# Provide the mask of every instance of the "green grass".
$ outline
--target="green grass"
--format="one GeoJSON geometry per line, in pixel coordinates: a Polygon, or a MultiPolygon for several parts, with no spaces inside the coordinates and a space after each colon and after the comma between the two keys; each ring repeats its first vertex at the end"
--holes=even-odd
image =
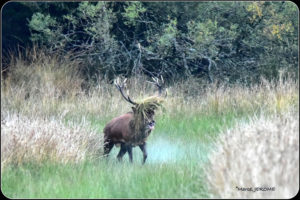
{"type": "Polygon", "coordinates": [[[192,197],[189,195],[194,194],[196,198],[206,197],[204,184],[199,176],[199,171],[196,167],[177,163],[167,164],[148,164],[143,166],[137,163],[133,164],[127,162],[121,163],[107,162],[100,162],[96,163],[86,163],[75,165],[57,165],[49,164],[37,165],[31,164],[16,168],[10,167],[2,177],[2,190],[5,195],[10,198],[177,198],[192,197]]]}
{"type": "Polygon", "coordinates": [[[184,116],[184,114],[179,114],[172,117],[165,115],[158,117],[157,129],[163,134],[172,136],[173,137],[179,137],[191,139],[191,138],[205,142],[211,142],[210,138],[211,139],[215,137],[222,129],[232,126],[236,120],[243,117],[248,115],[242,114],[238,114],[231,112],[222,114],[212,113],[200,115],[188,115],[184,116]]]}

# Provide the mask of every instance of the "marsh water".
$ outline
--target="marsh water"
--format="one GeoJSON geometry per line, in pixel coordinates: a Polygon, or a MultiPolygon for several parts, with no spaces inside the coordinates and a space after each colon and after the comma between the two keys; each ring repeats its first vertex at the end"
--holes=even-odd
{"type": "MultiPolygon", "coordinates": [[[[185,161],[189,160],[199,162],[206,162],[208,157],[209,151],[212,145],[206,143],[202,143],[199,141],[184,141],[177,139],[172,139],[168,137],[164,136],[154,136],[156,137],[151,137],[147,143],[147,153],[148,151],[147,163],[171,163],[185,161]]],[[[137,163],[142,161],[142,153],[139,147],[133,147],[133,163],[137,163]]],[[[117,158],[116,157],[120,149],[119,147],[114,147],[110,154],[109,159],[113,160],[117,158]]],[[[123,158],[123,162],[128,162],[128,154],[125,154],[123,158]]]]}

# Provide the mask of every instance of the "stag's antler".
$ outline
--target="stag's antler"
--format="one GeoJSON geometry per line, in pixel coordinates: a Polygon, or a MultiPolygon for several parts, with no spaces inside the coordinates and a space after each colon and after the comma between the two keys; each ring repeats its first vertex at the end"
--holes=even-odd
{"type": "Polygon", "coordinates": [[[119,76],[118,78],[114,80],[114,83],[117,88],[120,92],[124,99],[128,102],[134,105],[137,105],[137,103],[136,103],[132,100],[131,99],[128,94],[126,98],[125,94],[123,92],[123,88],[126,83],[127,79],[126,77],[120,85],[120,80],[119,76]]]}
{"type": "Polygon", "coordinates": [[[157,77],[152,77],[153,83],[152,81],[148,81],[148,82],[153,84],[158,88],[159,96],[161,96],[162,92],[162,90],[164,83],[163,77],[161,75],[160,79],[157,77]]]}

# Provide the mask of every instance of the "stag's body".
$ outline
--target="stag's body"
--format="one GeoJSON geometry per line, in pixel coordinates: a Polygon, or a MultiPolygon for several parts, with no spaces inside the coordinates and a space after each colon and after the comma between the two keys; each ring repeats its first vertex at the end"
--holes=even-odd
{"type": "Polygon", "coordinates": [[[110,152],[114,145],[121,145],[120,151],[117,157],[120,161],[124,154],[128,151],[130,161],[132,162],[132,147],[139,146],[143,153],[143,163],[145,162],[147,157],[146,146],[146,141],[154,127],[154,120],[150,121],[146,121],[142,124],[139,125],[140,129],[136,130],[135,127],[134,114],[132,111],[127,113],[113,119],[105,126],[104,131],[105,144],[104,151],[105,156],[110,152]]]}
{"type": "MultiPolygon", "coordinates": [[[[143,153],[143,163],[145,163],[147,156],[146,145],[146,141],[151,132],[154,128],[155,122],[153,118],[155,113],[153,112],[157,109],[157,105],[150,106],[143,110],[142,114],[138,110],[140,104],[138,104],[131,100],[129,96],[127,98],[124,94],[121,86],[119,82],[115,82],[116,87],[118,88],[122,95],[125,100],[134,105],[132,108],[133,111],[122,115],[111,120],[105,127],[103,131],[104,133],[104,155],[107,156],[115,144],[116,145],[121,145],[121,149],[117,157],[120,161],[126,152],[128,152],[130,161],[132,162],[132,147],[139,146],[143,153]]],[[[159,89],[159,96],[161,93],[161,87],[158,83],[158,79],[154,79],[156,85],[159,89]]]]}
{"type": "Polygon", "coordinates": [[[130,137],[132,130],[131,126],[130,128],[130,123],[133,119],[133,113],[131,112],[129,112],[113,119],[108,123],[104,129],[104,135],[107,142],[111,142],[115,144],[120,143],[130,143],[130,137]]]}
{"type": "Polygon", "coordinates": [[[138,134],[136,133],[134,121],[134,114],[133,112],[129,112],[113,119],[105,126],[104,131],[104,135],[107,141],[107,142],[111,142],[115,144],[122,143],[123,143],[134,146],[140,145],[144,143],[149,135],[152,129],[151,122],[153,123],[153,120],[143,124],[142,124],[138,134]],[[138,137],[135,136],[140,136],[138,137]]]}

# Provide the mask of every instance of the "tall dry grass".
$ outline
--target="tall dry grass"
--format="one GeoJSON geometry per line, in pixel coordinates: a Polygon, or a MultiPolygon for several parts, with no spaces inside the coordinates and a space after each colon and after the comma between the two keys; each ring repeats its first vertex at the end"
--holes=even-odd
{"type": "Polygon", "coordinates": [[[213,198],[291,198],[296,195],[299,189],[299,111],[292,109],[279,115],[254,117],[247,123],[240,122],[235,128],[228,130],[220,135],[220,140],[216,143],[217,148],[211,156],[209,164],[206,168],[206,176],[209,182],[210,190],[213,198]]]}
{"type": "Polygon", "coordinates": [[[237,84],[233,85],[226,85],[222,84],[220,85],[216,83],[204,85],[200,82],[194,79],[187,80],[186,82],[167,88],[171,97],[168,99],[169,107],[174,108],[178,110],[187,111],[198,114],[215,113],[220,114],[229,112],[259,113],[262,111],[270,113],[278,113],[285,112],[293,104],[297,110],[299,107],[298,100],[299,102],[299,84],[297,80],[292,79],[290,75],[284,72],[280,73],[279,80],[268,81],[262,78],[260,83],[246,86],[237,84]],[[177,104],[176,107],[171,106],[177,104]]]}
{"type": "MultiPolygon", "coordinates": [[[[86,83],[80,73],[82,66],[78,62],[67,60],[61,60],[56,56],[49,56],[42,53],[44,52],[34,50],[31,55],[28,51],[26,56],[22,57],[13,57],[9,67],[10,71],[5,79],[2,79],[1,88],[1,108],[7,110],[28,116],[36,117],[37,116],[41,117],[60,116],[61,114],[68,115],[72,117],[77,117],[89,115],[112,116],[123,112],[127,112],[130,107],[122,98],[119,93],[112,84],[108,84],[106,80],[99,79],[96,83],[86,83]],[[83,88],[84,83],[86,88],[83,88]]],[[[154,88],[151,84],[147,84],[144,76],[137,79],[128,80],[128,86],[131,95],[138,99],[142,98],[154,88]]]]}
{"type": "MultiPolygon", "coordinates": [[[[89,115],[107,116],[111,117],[128,111],[130,107],[127,102],[123,101],[121,96],[112,84],[108,84],[106,80],[99,79],[96,84],[90,84],[89,90],[85,90],[81,87],[84,81],[78,71],[81,67],[79,63],[74,62],[67,60],[60,60],[54,56],[48,56],[41,53],[33,53],[34,57],[33,62],[27,62],[22,58],[17,58],[12,61],[10,68],[11,70],[6,79],[2,80],[1,89],[1,108],[6,109],[26,115],[42,116],[41,117],[65,114],[71,117],[77,117],[89,115]]],[[[269,82],[262,79],[260,84],[249,86],[234,85],[230,86],[211,84],[206,85],[196,79],[191,79],[184,82],[175,84],[167,87],[168,94],[165,105],[167,113],[174,116],[180,113],[190,113],[190,115],[196,115],[210,113],[215,113],[220,114],[228,112],[245,112],[254,113],[263,110],[270,112],[284,112],[288,105],[293,104],[297,105],[298,97],[298,81],[289,78],[284,79],[282,75],[278,81],[269,82]]],[[[155,93],[156,87],[146,82],[146,77],[133,77],[128,80],[127,89],[133,99],[142,99],[155,93]]]]}
{"type": "MultiPolygon", "coordinates": [[[[78,63],[67,59],[61,60],[54,55],[49,56],[40,51],[35,50],[27,53],[27,57],[32,57],[28,63],[28,58],[21,57],[13,58],[10,64],[10,71],[6,79],[1,81],[1,108],[26,115],[45,117],[60,115],[62,114],[67,115],[71,118],[90,115],[108,118],[128,111],[131,107],[122,98],[118,91],[112,84],[108,84],[106,80],[99,79],[97,83],[88,83],[90,89],[85,89],[82,87],[84,80],[80,74],[80,69],[83,67],[78,63]]],[[[297,81],[290,78],[284,78],[282,74],[278,81],[273,81],[269,82],[262,79],[261,83],[250,86],[234,85],[229,86],[214,84],[205,84],[197,79],[192,78],[186,81],[171,85],[167,88],[168,94],[165,105],[167,114],[171,116],[175,116],[181,113],[188,113],[191,115],[197,115],[211,113],[215,113],[220,114],[230,112],[258,113],[262,110],[267,111],[271,113],[282,112],[291,104],[298,106],[297,102],[299,98],[298,91],[299,86],[297,81]]],[[[133,77],[128,80],[127,89],[133,99],[142,99],[155,93],[156,87],[145,81],[147,77],[133,77]]]]}
{"type": "Polygon", "coordinates": [[[1,167],[2,169],[9,164],[14,164],[19,165],[28,162],[40,163],[44,161],[47,161],[63,163],[78,162],[93,158],[96,158],[102,156],[103,136],[97,133],[89,127],[88,123],[84,122],[77,124],[70,124],[67,126],[57,119],[49,119],[31,118],[13,113],[2,113],[1,120],[1,167]]]}

